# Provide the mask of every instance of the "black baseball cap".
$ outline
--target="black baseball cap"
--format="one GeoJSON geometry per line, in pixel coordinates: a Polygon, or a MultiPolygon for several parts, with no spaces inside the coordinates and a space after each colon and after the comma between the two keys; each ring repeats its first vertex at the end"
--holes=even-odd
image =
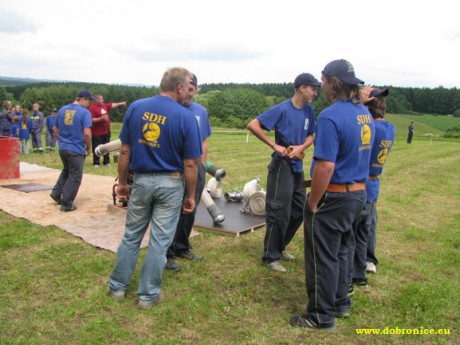
{"type": "Polygon", "coordinates": [[[334,76],[338,78],[344,82],[349,85],[353,85],[364,84],[364,81],[360,80],[361,79],[356,78],[355,74],[354,69],[351,63],[343,59],[338,59],[340,60],[335,60],[327,64],[322,72],[325,75],[330,76],[334,76]]]}
{"type": "Polygon", "coordinates": [[[95,100],[95,98],[91,93],[90,91],[86,90],[80,90],[77,95],[77,97],[82,98],[87,98],[93,100],[95,100]]]}
{"type": "Polygon", "coordinates": [[[389,89],[385,88],[386,89],[381,89],[375,88],[371,91],[370,96],[371,97],[377,97],[381,96],[384,97],[388,96],[389,92],[389,89]]]}
{"type": "Polygon", "coordinates": [[[192,85],[197,86],[197,79],[196,75],[192,73],[192,78],[191,83],[192,85]]]}
{"type": "Polygon", "coordinates": [[[321,84],[312,74],[308,73],[303,73],[299,75],[298,75],[295,80],[294,82],[294,86],[296,89],[301,86],[303,85],[306,86],[314,86],[319,87],[322,85],[321,84]]]}

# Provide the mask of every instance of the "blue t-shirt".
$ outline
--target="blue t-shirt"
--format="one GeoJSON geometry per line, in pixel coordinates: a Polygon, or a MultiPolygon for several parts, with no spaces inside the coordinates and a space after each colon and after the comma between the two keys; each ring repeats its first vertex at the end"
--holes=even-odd
{"type": "Polygon", "coordinates": [[[209,120],[208,115],[205,108],[199,104],[195,102],[193,102],[186,106],[185,107],[192,112],[195,117],[199,127],[200,133],[200,137],[202,142],[212,135],[211,125],[210,124],[209,120]]]}
{"type": "MultiPolygon", "coordinates": [[[[374,121],[375,127],[375,138],[371,153],[369,175],[373,176],[377,176],[381,175],[384,165],[393,145],[396,131],[394,125],[387,121],[383,120],[374,121]]],[[[367,196],[367,200],[371,202],[378,199],[380,183],[379,179],[374,179],[372,180],[368,180],[366,186],[367,196]]]]}
{"type": "Polygon", "coordinates": [[[19,138],[20,128],[20,127],[19,123],[14,123],[10,128],[10,133],[12,137],[19,138]]]}
{"type": "Polygon", "coordinates": [[[163,95],[157,95],[152,97],[139,100],[131,104],[125,115],[120,136],[122,143],[130,145],[130,169],[135,172],[143,173],[148,172],[184,172],[183,160],[199,158],[202,153],[202,148],[197,121],[191,112],[171,98],[163,95]]]}
{"type": "Polygon", "coordinates": [[[19,138],[22,140],[29,140],[30,138],[30,134],[32,130],[32,120],[29,118],[27,118],[27,122],[25,123],[24,124],[22,120],[20,123],[20,127],[19,138]]]}
{"type": "Polygon", "coordinates": [[[18,117],[19,123],[21,123],[22,119],[22,113],[15,113],[11,116],[14,118],[14,117],[18,117]]]}
{"type": "Polygon", "coordinates": [[[368,177],[369,169],[369,162],[371,149],[374,138],[374,122],[372,117],[368,110],[364,105],[360,104],[355,105],[351,101],[337,100],[319,114],[316,125],[316,134],[314,144],[315,145],[312,165],[310,174],[312,175],[316,163],[316,159],[324,160],[335,163],[334,171],[330,183],[339,184],[352,184],[358,182],[365,182],[368,177]]]}
{"type": "Polygon", "coordinates": [[[52,135],[53,129],[53,127],[55,123],[56,117],[51,115],[48,115],[45,123],[47,127],[48,133],[49,131],[52,135]]]}
{"type": "Polygon", "coordinates": [[[90,112],[85,108],[77,104],[72,103],[63,107],[58,111],[55,122],[55,126],[59,129],[59,136],[58,141],[60,150],[66,150],[78,153],[84,155],[86,154],[86,150],[84,138],[84,128],[90,128],[92,124],[92,120],[90,112]]]}
{"type": "MultiPolygon", "coordinates": [[[[315,120],[313,107],[308,103],[301,109],[296,108],[292,103],[292,99],[289,99],[274,106],[257,117],[258,120],[266,131],[270,131],[275,128],[275,144],[286,147],[293,146],[298,146],[304,144],[307,136],[314,133],[315,120]]],[[[303,172],[303,164],[301,159],[296,159],[290,161],[291,167],[293,172],[303,172]]],[[[271,156],[278,156],[275,152],[271,156]]]]}

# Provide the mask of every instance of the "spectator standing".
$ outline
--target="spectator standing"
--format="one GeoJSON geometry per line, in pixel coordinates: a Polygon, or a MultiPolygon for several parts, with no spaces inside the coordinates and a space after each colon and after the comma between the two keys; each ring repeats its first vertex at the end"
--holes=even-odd
{"type": "Polygon", "coordinates": [[[57,110],[56,108],[53,108],[50,113],[46,118],[45,124],[47,128],[45,139],[46,141],[46,152],[55,152],[55,149],[56,139],[53,134],[53,129],[55,122],[56,118],[57,110]]]}
{"type": "Polygon", "coordinates": [[[30,114],[30,118],[32,121],[32,130],[31,134],[32,138],[32,145],[34,153],[44,153],[42,142],[41,134],[44,127],[44,117],[43,113],[39,111],[40,106],[37,102],[32,105],[32,113],[30,114]]]}
{"type": "Polygon", "coordinates": [[[19,118],[16,116],[14,116],[12,121],[12,125],[10,129],[10,136],[15,138],[19,138],[20,126],[19,122],[19,118]]]}
{"type": "Polygon", "coordinates": [[[23,122],[22,121],[22,109],[20,105],[21,104],[16,104],[13,109],[13,116],[17,116],[19,120],[19,123],[23,122]]]}
{"type": "MultiPolygon", "coordinates": [[[[95,101],[91,105],[89,109],[91,113],[92,119],[92,137],[93,159],[93,164],[97,169],[100,165],[100,157],[95,154],[94,151],[98,145],[103,144],[110,142],[111,135],[110,128],[110,118],[109,114],[110,110],[114,109],[120,106],[126,106],[126,101],[115,103],[104,103],[104,97],[100,94],[95,94],[95,101]]],[[[110,166],[110,159],[109,152],[103,156],[103,164],[106,166],[110,166]]]]}
{"type": "Polygon", "coordinates": [[[59,148],[59,153],[63,166],[61,173],[50,195],[52,199],[61,205],[60,211],[65,212],[73,211],[78,207],[73,203],[78,191],[82,180],[85,156],[90,153],[91,145],[91,113],[86,109],[94,98],[88,90],[80,90],[77,95],[74,102],[63,107],[58,111],[53,131],[54,136],[58,138],[59,148]]]}
{"type": "Polygon", "coordinates": [[[182,105],[190,98],[192,74],[187,69],[175,67],[165,71],[160,84],[160,95],[133,102],[125,115],[120,136],[122,144],[118,162],[119,184],[116,192],[120,200],[126,200],[128,191],[127,181],[128,169],[134,173],[133,182],[129,199],[124,235],[118,249],[116,263],[109,280],[109,295],[117,300],[124,298],[137,262],[141,242],[148,227],[151,223],[149,246],[141,269],[138,290],[138,307],[142,309],[150,309],[165,298],[161,288],[162,274],[166,261],[166,252],[172,242],[181,210],[185,213],[192,213],[195,208],[194,196],[197,177],[197,162],[202,153],[197,122],[191,112],[182,105]],[[187,192],[184,198],[184,179],[187,192]]]}
{"type": "Polygon", "coordinates": [[[27,155],[29,154],[30,146],[29,142],[31,134],[32,128],[32,121],[28,116],[28,110],[24,109],[22,111],[22,117],[19,136],[20,142],[20,150],[21,154],[22,152],[26,154],[27,155]]]}
{"type": "Polygon", "coordinates": [[[412,121],[408,127],[408,133],[407,142],[409,145],[412,141],[413,136],[414,132],[414,124],[412,121]]]}
{"type": "Polygon", "coordinates": [[[10,136],[10,130],[12,122],[12,106],[11,101],[7,100],[6,99],[3,103],[3,108],[1,113],[0,114],[0,135],[5,136],[10,136]]]}

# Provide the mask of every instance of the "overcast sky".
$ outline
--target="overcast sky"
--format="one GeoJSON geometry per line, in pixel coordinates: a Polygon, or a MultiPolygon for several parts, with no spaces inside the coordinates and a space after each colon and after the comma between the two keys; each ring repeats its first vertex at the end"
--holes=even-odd
{"type": "Polygon", "coordinates": [[[357,76],[368,84],[419,87],[460,87],[460,0],[415,1],[393,0],[380,1],[308,0],[268,0],[262,1],[240,0],[225,1],[217,0],[128,0],[80,0],[76,1],[36,0],[1,0],[0,5],[0,76],[124,84],[158,85],[165,70],[174,66],[186,67],[197,75],[199,83],[273,83],[292,82],[298,74],[308,71],[320,79],[322,68],[332,60],[343,58],[353,63],[357,76]]]}

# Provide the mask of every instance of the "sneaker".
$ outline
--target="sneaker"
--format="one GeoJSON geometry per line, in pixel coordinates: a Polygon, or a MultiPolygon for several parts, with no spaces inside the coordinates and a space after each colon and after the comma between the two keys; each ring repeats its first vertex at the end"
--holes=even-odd
{"type": "Polygon", "coordinates": [[[165,266],[165,269],[173,271],[179,271],[181,270],[181,266],[178,264],[176,262],[174,258],[167,258],[167,262],[165,266]]]}
{"type": "Polygon", "coordinates": [[[354,296],[354,291],[353,284],[348,284],[348,295],[350,298],[353,294],[354,296]]]}
{"type": "Polygon", "coordinates": [[[319,329],[327,331],[334,331],[336,328],[335,323],[328,325],[323,324],[323,325],[320,324],[311,319],[308,315],[303,315],[299,316],[295,316],[291,318],[290,322],[291,326],[296,327],[306,328],[319,329]]]}
{"type": "Polygon", "coordinates": [[[373,274],[377,273],[376,265],[375,264],[371,262],[367,262],[366,265],[366,272],[369,273],[373,273],[373,274]]]}
{"type": "Polygon", "coordinates": [[[202,260],[203,258],[202,256],[195,254],[189,250],[187,250],[182,252],[177,255],[178,257],[183,258],[189,260],[202,260]]]}
{"type": "Polygon", "coordinates": [[[63,200],[59,197],[52,194],[50,194],[50,196],[57,204],[61,205],[62,201],[63,200]]]}
{"type": "Polygon", "coordinates": [[[147,301],[139,300],[138,303],[138,308],[140,309],[147,310],[152,309],[154,305],[162,303],[164,300],[164,294],[162,290],[160,290],[160,292],[158,296],[152,301],[147,301]]]}
{"type": "Polygon", "coordinates": [[[63,212],[69,212],[73,211],[77,209],[77,206],[75,204],[71,204],[73,205],[69,208],[62,206],[61,205],[60,211],[63,212]]]}
{"type": "Polygon", "coordinates": [[[125,291],[114,291],[109,288],[107,291],[107,295],[108,295],[114,299],[117,300],[123,300],[125,297],[125,291]]]}
{"type": "Polygon", "coordinates": [[[100,166],[96,164],[95,163],[94,168],[99,168],[100,166]]]}
{"type": "Polygon", "coordinates": [[[283,251],[282,254],[283,259],[285,259],[287,261],[291,261],[295,260],[295,257],[293,255],[286,251],[283,251]]]}
{"type": "Polygon", "coordinates": [[[334,315],[337,318],[346,318],[350,317],[350,310],[348,309],[337,309],[334,315]]]}
{"type": "Polygon", "coordinates": [[[110,162],[109,164],[105,164],[104,166],[110,168],[111,166],[110,162]]]}
{"type": "Polygon", "coordinates": [[[281,265],[279,261],[274,261],[272,262],[267,264],[268,267],[276,271],[286,273],[284,272],[288,272],[287,271],[285,267],[281,265]]]}
{"type": "Polygon", "coordinates": [[[367,278],[353,278],[353,284],[359,287],[367,287],[368,285],[368,283],[367,278]]]}

